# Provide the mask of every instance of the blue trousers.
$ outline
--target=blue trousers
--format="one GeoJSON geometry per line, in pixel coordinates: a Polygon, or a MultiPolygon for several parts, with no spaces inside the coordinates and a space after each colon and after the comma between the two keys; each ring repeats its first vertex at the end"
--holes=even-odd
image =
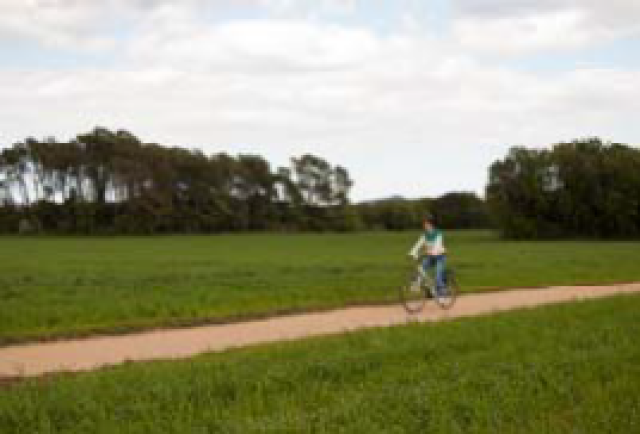
{"type": "Polygon", "coordinates": [[[446,287],[445,277],[446,259],[446,255],[442,255],[434,256],[426,256],[423,261],[422,265],[425,272],[428,272],[431,268],[435,267],[435,273],[436,289],[442,289],[446,287]]]}

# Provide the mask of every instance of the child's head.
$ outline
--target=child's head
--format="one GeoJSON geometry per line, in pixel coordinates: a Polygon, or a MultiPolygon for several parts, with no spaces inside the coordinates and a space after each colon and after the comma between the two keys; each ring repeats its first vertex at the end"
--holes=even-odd
{"type": "Polygon", "coordinates": [[[423,227],[425,231],[432,231],[435,227],[434,220],[432,216],[428,214],[423,217],[423,227]]]}

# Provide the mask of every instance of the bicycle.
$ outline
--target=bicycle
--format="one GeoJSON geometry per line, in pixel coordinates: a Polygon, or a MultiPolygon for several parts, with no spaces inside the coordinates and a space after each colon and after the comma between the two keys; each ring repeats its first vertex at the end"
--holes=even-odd
{"type": "Polygon", "coordinates": [[[405,310],[409,313],[413,314],[421,312],[426,304],[429,297],[433,298],[436,304],[443,309],[449,309],[454,305],[459,288],[455,273],[453,269],[448,266],[445,270],[445,287],[437,290],[435,281],[431,274],[426,272],[422,265],[422,260],[417,260],[417,265],[414,270],[410,272],[409,282],[400,287],[400,298],[405,310]]]}

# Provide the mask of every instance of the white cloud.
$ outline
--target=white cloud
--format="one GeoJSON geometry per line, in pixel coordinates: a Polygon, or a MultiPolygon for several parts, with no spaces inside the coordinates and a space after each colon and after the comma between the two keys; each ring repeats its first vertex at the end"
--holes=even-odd
{"type": "Polygon", "coordinates": [[[98,17],[98,9],[87,2],[75,1],[71,2],[51,1],[33,1],[5,0],[0,3],[0,39],[32,39],[48,46],[83,48],[97,48],[108,44],[106,40],[96,35],[94,25],[98,17]]]}
{"type": "Polygon", "coordinates": [[[453,32],[464,46],[481,51],[500,54],[525,54],[541,51],[552,51],[578,49],[609,42],[617,39],[640,35],[640,3],[636,0],[616,0],[604,2],[599,0],[454,0],[456,15],[453,25],[453,32]]]}
{"type": "Polygon", "coordinates": [[[0,40],[31,40],[48,47],[82,50],[99,50],[115,47],[117,39],[113,29],[120,29],[129,25],[136,27],[139,21],[148,21],[148,16],[177,14],[178,20],[181,15],[188,14],[196,15],[204,11],[216,13],[239,7],[261,9],[272,14],[297,17],[301,15],[310,16],[317,10],[338,10],[344,12],[352,11],[358,0],[328,0],[314,1],[264,0],[101,0],[0,0],[0,40]]]}
{"type": "Polygon", "coordinates": [[[168,63],[180,64],[189,69],[197,67],[202,68],[243,69],[250,72],[252,67],[261,68],[261,72],[309,69],[342,67],[362,62],[374,54],[378,47],[375,37],[370,31],[323,24],[315,24],[309,21],[277,19],[247,20],[236,20],[211,27],[200,23],[192,17],[186,16],[177,19],[177,13],[151,15],[145,23],[141,36],[129,48],[131,61],[157,64],[168,63]]]}
{"type": "Polygon", "coordinates": [[[505,17],[489,20],[461,19],[454,24],[454,31],[459,39],[463,46],[476,50],[498,54],[517,55],[540,51],[555,51],[582,47],[595,40],[602,41],[611,35],[600,31],[588,30],[584,25],[584,15],[582,11],[573,10],[558,12],[543,16],[537,15],[518,17],[505,17]]]}
{"type": "Polygon", "coordinates": [[[451,0],[455,10],[459,16],[473,16],[481,18],[512,17],[543,14],[576,9],[583,9],[594,15],[598,15],[606,21],[633,21],[633,16],[640,12],[640,4],[635,0],[610,0],[606,2],[599,0],[451,0]]]}
{"type": "Polygon", "coordinates": [[[92,51],[113,48],[116,44],[117,30],[133,24],[144,16],[157,10],[169,7],[173,4],[180,5],[177,9],[193,10],[200,3],[205,5],[205,0],[184,0],[178,3],[167,0],[6,0],[0,0],[0,40],[30,40],[49,48],[61,48],[71,50],[83,50],[92,51]]]}

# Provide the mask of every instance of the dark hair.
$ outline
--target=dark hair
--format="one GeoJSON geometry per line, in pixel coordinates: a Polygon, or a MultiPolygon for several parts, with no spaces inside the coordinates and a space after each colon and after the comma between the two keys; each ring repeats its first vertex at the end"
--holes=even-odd
{"type": "Polygon", "coordinates": [[[427,222],[433,224],[435,224],[435,221],[432,214],[431,214],[428,213],[423,215],[423,223],[427,222]]]}

